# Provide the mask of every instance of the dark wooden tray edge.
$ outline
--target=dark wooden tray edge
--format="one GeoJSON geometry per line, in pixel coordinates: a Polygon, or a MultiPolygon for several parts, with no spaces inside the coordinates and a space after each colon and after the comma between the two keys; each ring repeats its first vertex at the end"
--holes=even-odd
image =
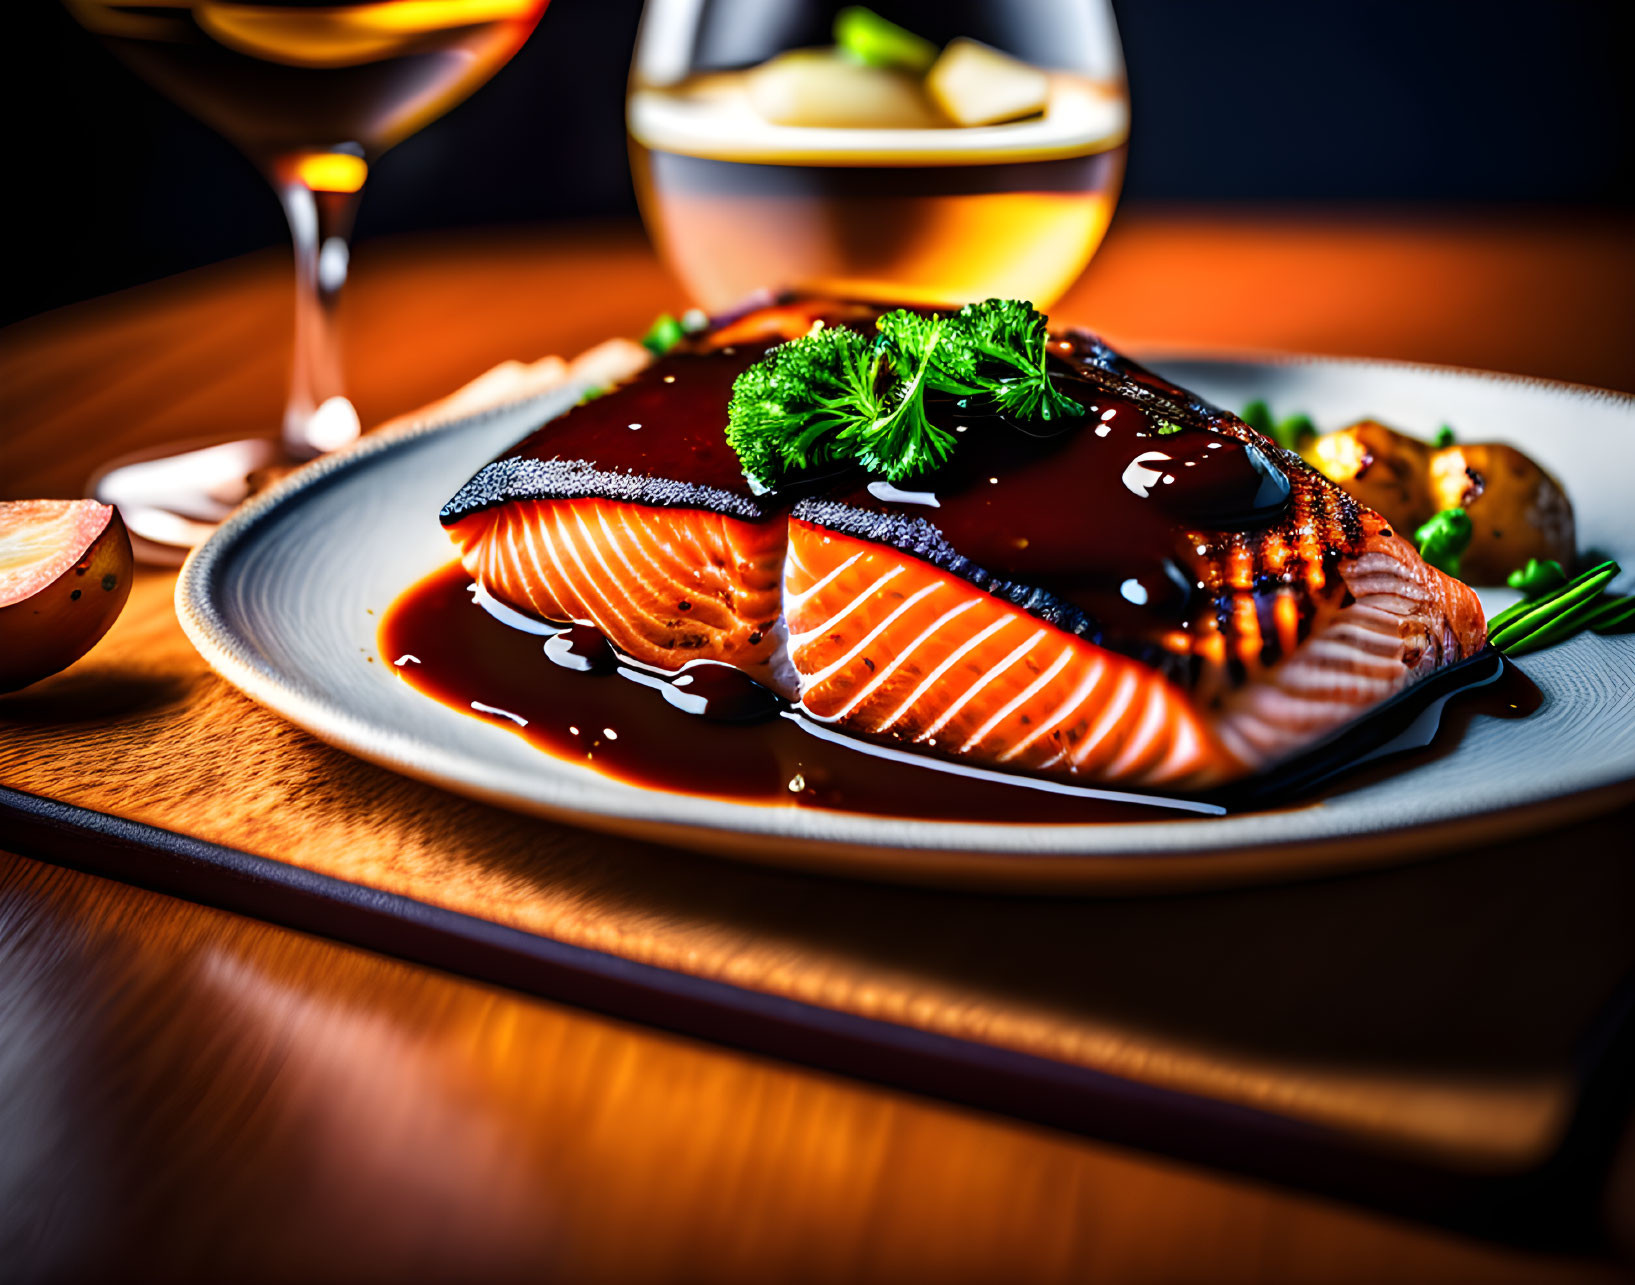
{"type": "Polygon", "coordinates": [[[822,1008],[589,950],[206,841],[0,786],[0,845],[12,851],[614,1017],[827,1071],[1307,1191],[1315,1191],[1484,1237],[1544,1249],[1582,1251],[1600,1246],[1599,1197],[1635,1082],[1635,985],[1622,990],[1587,1043],[1582,1102],[1560,1148],[1540,1167],[1516,1174],[1469,1174],[1367,1150],[1341,1134],[1276,1115],[1165,1090],[1047,1059],[822,1008]]]}

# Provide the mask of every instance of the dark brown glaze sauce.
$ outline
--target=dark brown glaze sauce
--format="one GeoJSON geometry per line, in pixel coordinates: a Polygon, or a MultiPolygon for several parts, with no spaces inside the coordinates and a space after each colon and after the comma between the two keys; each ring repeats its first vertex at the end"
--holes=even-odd
{"type": "MultiPolygon", "coordinates": [[[[904,549],[935,563],[1067,630],[1148,663],[1171,661],[1158,640],[1222,614],[1221,583],[1227,555],[1275,525],[1293,526],[1292,491],[1306,495],[1317,483],[1254,431],[1113,352],[1086,333],[1052,339],[1048,358],[1057,384],[1083,411],[1042,431],[1022,428],[938,395],[929,404],[933,419],[958,433],[959,446],[946,466],[894,488],[850,470],[802,479],[774,494],[754,493],[723,433],[733,380],[775,343],[762,335],[714,349],[703,338],[657,361],[626,383],[546,424],[478,473],[444,508],[448,526],[481,509],[519,499],[592,496],[662,507],[695,508],[753,521],[798,519],[904,549]]],[[[1352,535],[1325,521],[1321,534],[1325,556],[1338,557],[1352,535]]],[[[1303,566],[1290,560],[1281,579],[1297,583],[1303,566]]],[[[1277,591],[1276,578],[1267,578],[1256,593],[1277,591]]],[[[867,330],[867,319],[841,318],[867,330]]]]}
{"type": "Polygon", "coordinates": [[[747,343],[709,352],[680,354],[658,360],[608,394],[591,399],[522,440],[507,455],[519,458],[589,460],[608,468],[655,478],[671,479],[749,497],[751,493],[738,458],[722,434],[734,379],[766,354],[769,343],[747,343]]]}
{"type": "MultiPolygon", "coordinates": [[[[688,670],[679,689],[655,674],[632,680],[602,636],[584,625],[550,638],[509,627],[474,602],[465,570],[453,563],[410,588],[384,614],[379,634],[380,657],[417,690],[453,708],[513,731],[556,758],[590,765],[610,777],[645,787],[757,804],[808,807],[903,818],[1043,824],[1188,820],[1202,815],[1167,806],[1044,792],[1020,781],[1014,784],[949,773],[928,758],[924,766],[878,757],[866,742],[839,743],[815,737],[779,713],[782,703],[738,673],[714,665],[688,670]],[[671,702],[688,688],[714,707],[703,717],[671,702]]],[[[1497,682],[1491,652],[1459,669],[1442,672],[1279,773],[1213,800],[1229,810],[1275,806],[1333,775],[1353,759],[1402,733],[1433,700],[1450,698],[1432,746],[1365,771],[1363,781],[1450,751],[1473,716],[1522,717],[1538,706],[1538,691],[1507,661],[1497,682]]]]}
{"type": "MultiPolygon", "coordinates": [[[[817,319],[869,329],[876,312],[817,302],[771,336],[744,322],[694,339],[615,389],[546,424],[473,478],[444,509],[445,524],[513,499],[589,496],[718,512],[751,521],[801,520],[893,546],[935,563],[1071,632],[1153,664],[1184,683],[1189,672],[1158,639],[1222,617],[1235,592],[1224,580],[1228,561],[1252,568],[1257,609],[1282,591],[1296,595],[1304,626],[1312,608],[1304,558],[1336,561],[1362,540],[1357,505],[1254,431],[1079,331],[1053,337],[1047,354],[1057,386],[1079,403],[1083,414],[1024,429],[944,397],[930,407],[934,421],[956,429],[960,445],[946,466],[894,487],[847,470],[763,495],[751,489],[722,433],[733,380],[777,342],[817,319]],[[1257,552],[1268,538],[1285,549],[1276,572],[1257,552]],[[1316,551],[1288,554],[1303,531],[1316,551]]],[[[548,640],[507,626],[473,603],[456,566],[429,579],[395,604],[381,632],[382,649],[408,682],[449,705],[506,723],[545,750],[631,782],[682,792],[885,815],[1036,823],[1176,819],[1174,807],[1058,793],[881,757],[866,741],[822,741],[779,713],[782,704],[741,674],[714,666],[663,679],[623,664],[597,632],[584,625],[548,640]]],[[[1494,684],[1501,662],[1486,654],[1438,673],[1295,761],[1211,800],[1235,808],[1273,806],[1409,732],[1421,714],[1450,700],[1504,715],[1494,684]]]]}
{"type": "Polygon", "coordinates": [[[381,658],[418,690],[454,708],[512,729],[546,752],[636,785],[755,803],[815,807],[880,815],[980,821],[1072,822],[1182,819],[1191,814],[1158,807],[1062,795],[957,775],[885,759],[813,736],[782,716],[774,696],[761,722],[714,721],[672,706],[661,691],[613,672],[577,672],[545,656],[546,638],[506,626],[473,601],[465,571],[454,563],[411,588],[385,613],[379,634],[381,658]],[[473,702],[527,720],[523,726],[502,714],[472,710],[473,702]]]}

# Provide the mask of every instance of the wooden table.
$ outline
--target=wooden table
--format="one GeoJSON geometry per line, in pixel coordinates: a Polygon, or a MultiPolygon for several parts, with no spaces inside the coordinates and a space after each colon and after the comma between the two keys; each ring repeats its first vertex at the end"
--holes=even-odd
{"type": "MultiPolygon", "coordinates": [[[[1548,1257],[1488,1246],[1314,1199],[656,1033],[21,857],[0,855],[0,1258],[42,1277],[167,1278],[494,1278],[766,1280],[1612,1280],[1611,1259],[1548,1257]]],[[[1127,343],[1287,348],[1417,358],[1635,388],[1635,254],[1622,227],[1587,221],[1212,218],[1127,214],[1083,284],[1058,310],[1127,343]]],[[[7,331],[0,352],[0,498],[75,493],[97,458],[172,437],[222,434],[275,421],[287,357],[287,264],[268,254],[41,317],[7,331]]],[[[366,424],[421,405],[505,357],[573,351],[608,333],[632,333],[680,297],[631,228],[364,245],[346,312],[353,389],[366,424]]],[[[110,717],[109,693],[70,674],[27,699],[32,718],[68,722],[110,717]]],[[[1613,1233],[1631,1227],[1628,1165],[1607,1198],[1613,1233]]],[[[145,572],[136,593],[162,597],[170,574],[145,572]]]]}

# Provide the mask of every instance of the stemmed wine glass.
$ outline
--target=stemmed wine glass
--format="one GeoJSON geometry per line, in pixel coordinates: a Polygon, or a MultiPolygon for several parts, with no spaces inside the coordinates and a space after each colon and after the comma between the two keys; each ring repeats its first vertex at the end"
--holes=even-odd
{"type": "Polygon", "coordinates": [[[99,498],[119,504],[128,526],[161,561],[199,542],[246,493],[248,474],[271,464],[300,462],[344,445],[360,433],[359,417],[344,392],[334,324],[335,303],[348,272],[348,236],[368,170],[383,152],[469,96],[517,52],[536,26],[549,0],[387,0],[316,5],[285,0],[163,0],[162,4],[101,0],[64,0],[73,15],[139,74],[233,142],[266,174],[283,204],[293,239],[296,263],[295,338],[291,385],[279,439],[255,438],[105,467],[92,484],[99,498]]]}
{"type": "Polygon", "coordinates": [[[868,0],[868,9],[834,0],[647,0],[633,60],[626,117],[642,214],[659,248],[699,303],[712,310],[726,309],[759,289],[785,289],[868,299],[945,304],[996,296],[1024,298],[1045,309],[1077,279],[1107,230],[1121,183],[1128,130],[1128,101],[1119,39],[1108,0],[868,0]]]}

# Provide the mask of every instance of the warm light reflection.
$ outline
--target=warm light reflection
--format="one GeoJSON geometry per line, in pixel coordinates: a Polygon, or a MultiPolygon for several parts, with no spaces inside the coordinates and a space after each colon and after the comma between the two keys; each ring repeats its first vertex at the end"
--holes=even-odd
{"type": "Polygon", "coordinates": [[[217,2],[199,4],[194,12],[200,26],[224,44],[261,59],[300,66],[333,67],[376,61],[406,53],[415,39],[429,32],[524,20],[531,27],[543,6],[542,0],[383,0],[370,4],[295,8],[217,2]]]}
{"type": "Polygon", "coordinates": [[[294,175],[308,189],[316,192],[351,193],[359,191],[367,178],[368,164],[363,158],[347,153],[313,153],[297,158],[293,163],[294,175]]]}

